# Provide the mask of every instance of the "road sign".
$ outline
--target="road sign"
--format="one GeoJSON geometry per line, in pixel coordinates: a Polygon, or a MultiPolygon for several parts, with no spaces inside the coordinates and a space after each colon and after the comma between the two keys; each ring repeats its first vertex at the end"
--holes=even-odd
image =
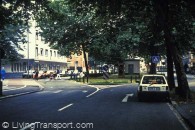
{"type": "Polygon", "coordinates": [[[108,71],[109,68],[108,65],[104,65],[103,67],[103,71],[108,71]]]}
{"type": "Polygon", "coordinates": [[[156,63],[160,62],[160,56],[152,56],[152,63],[156,63]]]}

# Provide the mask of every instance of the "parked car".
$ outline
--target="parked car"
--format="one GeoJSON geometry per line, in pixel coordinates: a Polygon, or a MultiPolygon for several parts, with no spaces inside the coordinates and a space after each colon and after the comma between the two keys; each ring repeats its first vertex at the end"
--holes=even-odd
{"type": "Polygon", "coordinates": [[[144,97],[146,98],[146,96],[151,96],[149,95],[160,97],[162,96],[163,98],[168,100],[169,98],[169,89],[167,81],[165,77],[166,76],[160,75],[143,75],[140,82],[138,80],[139,85],[138,86],[137,94],[138,98],[139,101],[143,101],[144,97]]]}
{"type": "Polygon", "coordinates": [[[27,71],[24,73],[22,75],[23,78],[33,78],[34,73],[35,75],[35,70],[29,70],[29,72],[27,71]]]}

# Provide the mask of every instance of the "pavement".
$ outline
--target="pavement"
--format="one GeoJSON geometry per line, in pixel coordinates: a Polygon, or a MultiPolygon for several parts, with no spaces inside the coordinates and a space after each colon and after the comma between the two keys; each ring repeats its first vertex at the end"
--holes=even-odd
{"type": "MultiPolygon", "coordinates": [[[[0,97],[0,100],[7,98],[18,96],[22,95],[36,92],[41,91],[45,88],[37,81],[33,79],[5,79],[3,82],[3,96],[0,97]]],[[[195,130],[195,102],[187,102],[177,103],[174,101],[172,101],[172,103],[173,107],[177,110],[184,120],[190,127],[193,130],[195,130]]],[[[64,80],[66,79],[61,79],[64,80]]]]}
{"type": "Polygon", "coordinates": [[[41,91],[45,88],[35,80],[31,79],[6,79],[2,81],[3,84],[2,88],[3,92],[2,91],[3,95],[1,97],[0,95],[0,100],[3,99],[12,97],[19,96],[32,93],[36,92],[41,91]]]}

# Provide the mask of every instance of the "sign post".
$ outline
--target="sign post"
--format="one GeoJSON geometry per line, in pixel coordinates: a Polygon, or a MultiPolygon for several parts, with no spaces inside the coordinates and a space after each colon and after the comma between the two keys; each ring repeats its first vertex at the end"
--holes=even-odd
{"type": "Polygon", "coordinates": [[[3,49],[1,47],[0,50],[0,96],[4,95],[2,93],[2,87],[3,85],[1,79],[1,59],[4,57],[5,53],[3,49]]]}
{"type": "Polygon", "coordinates": [[[109,75],[107,71],[108,71],[109,68],[108,65],[104,65],[103,68],[103,77],[105,80],[109,79],[109,75]]]}

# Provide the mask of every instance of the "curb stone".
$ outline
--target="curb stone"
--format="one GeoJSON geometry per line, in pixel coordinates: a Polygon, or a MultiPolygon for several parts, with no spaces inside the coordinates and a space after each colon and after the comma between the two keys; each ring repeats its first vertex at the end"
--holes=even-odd
{"type": "Polygon", "coordinates": [[[4,96],[0,97],[0,101],[1,100],[9,98],[16,97],[20,96],[34,93],[39,92],[44,90],[44,87],[40,85],[41,86],[35,86],[40,88],[39,89],[39,90],[30,91],[16,94],[4,96]]]}
{"type": "Polygon", "coordinates": [[[191,116],[188,114],[180,107],[179,106],[176,102],[177,101],[171,101],[172,106],[174,107],[184,120],[190,128],[190,130],[195,130],[195,122],[193,122],[191,116]]]}

